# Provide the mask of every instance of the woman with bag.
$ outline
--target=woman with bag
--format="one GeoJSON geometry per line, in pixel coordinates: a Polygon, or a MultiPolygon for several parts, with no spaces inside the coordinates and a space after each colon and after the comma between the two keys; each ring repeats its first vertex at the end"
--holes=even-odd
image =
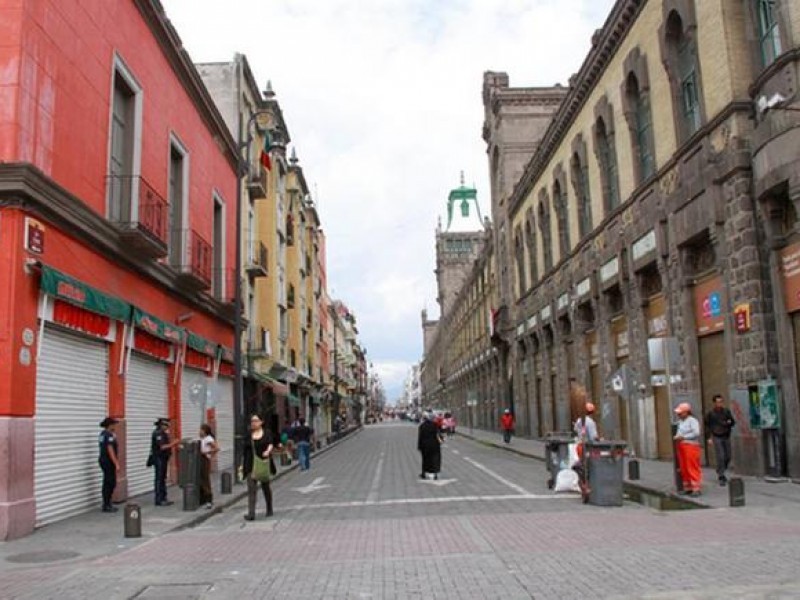
{"type": "Polygon", "coordinates": [[[266,503],[266,517],[272,516],[273,512],[270,482],[272,475],[275,471],[271,456],[274,448],[271,434],[263,428],[263,420],[256,414],[252,414],[250,421],[250,435],[245,443],[243,455],[243,472],[247,481],[248,495],[248,511],[244,518],[249,521],[255,520],[255,514],[258,486],[262,489],[266,503]]]}

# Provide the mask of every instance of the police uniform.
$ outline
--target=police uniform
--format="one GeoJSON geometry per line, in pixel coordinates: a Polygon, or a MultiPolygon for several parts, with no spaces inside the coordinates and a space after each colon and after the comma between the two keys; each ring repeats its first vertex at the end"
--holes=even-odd
{"type": "Polygon", "coordinates": [[[109,449],[113,447],[114,455],[118,457],[118,443],[115,434],[107,429],[103,429],[99,435],[98,439],[99,451],[99,464],[103,474],[102,493],[103,511],[108,512],[113,512],[116,510],[112,505],[111,500],[116,484],[116,467],[111,458],[109,449]]]}
{"type": "Polygon", "coordinates": [[[171,442],[168,432],[162,430],[160,423],[152,433],[151,448],[155,471],[155,505],[164,505],[169,504],[167,497],[166,478],[169,461],[172,450],[168,449],[165,450],[161,448],[171,442]]]}

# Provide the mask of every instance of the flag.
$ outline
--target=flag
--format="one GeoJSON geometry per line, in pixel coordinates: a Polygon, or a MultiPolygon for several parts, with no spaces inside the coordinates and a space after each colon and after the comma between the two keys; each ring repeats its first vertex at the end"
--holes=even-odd
{"type": "Polygon", "coordinates": [[[261,151],[260,156],[260,163],[270,172],[272,166],[270,157],[269,152],[271,149],[271,139],[268,131],[264,131],[264,145],[261,151]]]}

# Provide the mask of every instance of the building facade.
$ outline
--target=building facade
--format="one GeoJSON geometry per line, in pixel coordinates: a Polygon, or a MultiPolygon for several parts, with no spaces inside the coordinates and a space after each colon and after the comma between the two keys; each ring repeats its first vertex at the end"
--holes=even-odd
{"type": "Polygon", "coordinates": [[[97,465],[97,426],[105,416],[117,417],[121,464],[116,500],[151,491],[154,477],[146,466],[154,420],[165,416],[174,420],[173,436],[196,437],[200,423],[208,421],[223,434],[219,442],[228,454],[233,445],[232,379],[233,311],[227,271],[234,264],[237,146],[157,1],[116,1],[86,7],[74,2],[0,3],[0,19],[7,34],[0,42],[2,113],[0,119],[0,271],[4,290],[0,304],[0,539],[13,538],[100,504],[100,471],[97,465]]]}

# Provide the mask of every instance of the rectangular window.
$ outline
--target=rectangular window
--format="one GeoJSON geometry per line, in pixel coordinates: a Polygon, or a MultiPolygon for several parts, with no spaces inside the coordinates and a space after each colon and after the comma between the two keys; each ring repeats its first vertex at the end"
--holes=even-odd
{"type": "Polygon", "coordinates": [[[599,140],[602,166],[605,171],[606,200],[609,211],[614,210],[619,204],[619,200],[616,159],[614,150],[611,145],[608,135],[604,133],[599,140]]]}
{"type": "Polygon", "coordinates": [[[213,219],[213,266],[213,284],[212,288],[214,297],[218,299],[222,299],[224,291],[223,287],[224,283],[224,217],[222,204],[215,198],[214,200],[213,219]]]}
{"type": "Polygon", "coordinates": [[[135,138],[135,92],[120,72],[115,70],[113,82],[112,113],[111,118],[111,138],[109,162],[109,190],[108,207],[110,220],[119,223],[130,223],[132,219],[132,209],[133,161],[135,138]]]}
{"type": "Polygon", "coordinates": [[[762,61],[764,67],[769,66],[782,52],[782,48],[779,29],[774,15],[776,0],[757,0],[758,6],[758,15],[759,37],[762,61]]]}
{"type": "Polygon", "coordinates": [[[683,105],[683,114],[687,129],[688,136],[694,134],[700,127],[699,94],[697,86],[696,72],[693,70],[683,78],[681,85],[681,90],[683,105]]]}
{"type": "Polygon", "coordinates": [[[581,238],[586,236],[592,231],[592,220],[588,168],[588,164],[582,164],[580,168],[581,194],[581,201],[582,205],[581,216],[581,238]]]}
{"type": "Polygon", "coordinates": [[[654,174],[655,168],[652,150],[652,130],[649,98],[647,94],[640,92],[637,98],[636,107],[636,113],[637,139],[641,176],[642,181],[646,180],[654,174]]]}
{"type": "Polygon", "coordinates": [[[187,188],[185,178],[185,153],[173,143],[170,147],[169,178],[169,256],[170,264],[176,267],[180,267],[184,261],[183,242],[185,232],[184,217],[184,192],[187,188]]]}

